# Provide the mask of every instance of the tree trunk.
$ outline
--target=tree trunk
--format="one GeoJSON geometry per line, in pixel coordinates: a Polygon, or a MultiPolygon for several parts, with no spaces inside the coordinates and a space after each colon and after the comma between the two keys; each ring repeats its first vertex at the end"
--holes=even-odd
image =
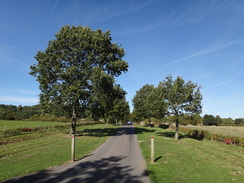
{"type": "Polygon", "coordinates": [[[75,160],[75,140],[76,124],[76,113],[74,107],[73,108],[72,121],[70,134],[72,139],[71,140],[71,162],[74,162],[75,160]]]}
{"type": "Polygon", "coordinates": [[[175,136],[175,140],[178,140],[179,139],[178,132],[179,126],[178,128],[179,124],[179,116],[176,116],[176,129],[175,136]]]}

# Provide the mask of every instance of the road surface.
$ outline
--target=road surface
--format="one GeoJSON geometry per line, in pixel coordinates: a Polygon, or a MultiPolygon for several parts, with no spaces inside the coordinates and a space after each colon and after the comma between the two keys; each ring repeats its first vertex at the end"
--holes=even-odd
{"type": "Polygon", "coordinates": [[[55,167],[35,173],[26,176],[13,178],[5,182],[18,183],[39,183],[46,182],[51,183],[55,182],[60,183],[150,183],[146,170],[146,166],[145,161],[142,155],[139,147],[137,138],[134,132],[134,127],[131,125],[127,125],[122,127],[115,136],[110,137],[106,142],[93,152],[86,157],[81,160],[68,164],[60,166],[55,167]]]}

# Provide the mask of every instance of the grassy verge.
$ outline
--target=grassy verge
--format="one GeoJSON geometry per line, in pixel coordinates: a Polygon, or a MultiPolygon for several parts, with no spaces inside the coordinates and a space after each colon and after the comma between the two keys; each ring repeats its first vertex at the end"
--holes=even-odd
{"type": "Polygon", "coordinates": [[[51,126],[63,124],[67,124],[68,123],[60,122],[54,122],[38,121],[16,121],[18,120],[11,121],[1,120],[0,123],[0,131],[3,130],[15,129],[20,128],[31,128],[40,127],[51,126]]]}
{"type": "Polygon", "coordinates": [[[233,182],[237,182],[241,183],[244,182],[244,150],[242,147],[232,146],[208,140],[200,141],[188,138],[184,138],[178,141],[176,141],[170,137],[159,136],[159,134],[170,134],[172,131],[156,128],[148,128],[137,126],[136,129],[138,138],[142,152],[146,160],[150,178],[153,183],[158,183],[165,182],[169,183],[173,182],[184,183],[192,182],[203,183],[207,182],[212,183],[224,182],[228,183],[233,182]],[[150,136],[155,135],[155,164],[150,164],[150,136]]]}
{"type": "Polygon", "coordinates": [[[244,138],[244,127],[242,126],[183,126],[181,127],[197,130],[204,130],[209,132],[212,133],[223,135],[225,136],[236,137],[244,138]]]}
{"type": "MultiPolygon", "coordinates": [[[[6,145],[2,145],[0,151],[0,181],[11,178],[16,176],[23,175],[57,165],[60,165],[66,162],[69,162],[71,154],[70,152],[71,140],[69,134],[68,135],[69,130],[67,129],[65,130],[58,130],[41,133],[37,133],[25,135],[28,140],[22,141],[17,142],[19,143],[11,143],[6,145]]],[[[88,126],[77,127],[76,150],[76,159],[79,159],[85,156],[94,150],[104,142],[105,142],[108,137],[114,134],[118,127],[110,125],[88,125],[88,126]]]]}

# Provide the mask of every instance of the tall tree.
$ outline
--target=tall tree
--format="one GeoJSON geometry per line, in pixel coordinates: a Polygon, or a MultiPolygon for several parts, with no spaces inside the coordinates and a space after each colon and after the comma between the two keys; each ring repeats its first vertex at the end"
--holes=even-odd
{"type": "Polygon", "coordinates": [[[200,86],[199,88],[197,84],[192,83],[191,81],[185,82],[182,77],[177,77],[174,81],[171,75],[170,75],[165,78],[167,79],[160,82],[158,87],[161,88],[162,94],[163,92],[164,99],[168,106],[168,114],[170,115],[174,115],[176,120],[176,128],[175,139],[178,140],[178,132],[179,120],[179,116],[183,114],[197,114],[201,113],[202,109],[201,100],[202,100],[202,96],[200,92],[200,86]]]}
{"type": "Polygon", "coordinates": [[[55,35],[55,39],[50,41],[45,51],[38,51],[35,57],[38,63],[31,66],[31,70],[30,74],[37,78],[41,92],[40,97],[40,103],[48,111],[63,111],[73,117],[72,118],[71,133],[72,137],[72,145],[71,160],[74,161],[76,120],[78,116],[84,112],[89,107],[90,111],[95,108],[98,112],[104,111],[111,101],[111,98],[118,93],[116,89],[121,87],[115,83],[115,78],[127,71],[128,65],[122,58],[125,54],[124,49],[120,47],[117,43],[111,43],[112,39],[109,31],[104,32],[100,29],[93,31],[89,27],[75,26],[69,27],[71,26],[66,25],[55,35]]]}
{"type": "Polygon", "coordinates": [[[136,93],[132,101],[133,101],[134,109],[133,114],[134,114],[142,120],[143,119],[149,119],[149,123],[150,122],[150,118],[153,117],[159,119],[160,119],[163,117],[164,117],[167,107],[165,101],[164,102],[164,97],[161,91],[158,87],[153,87],[155,86],[146,84],[138,91],[136,93]]]}
{"type": "Polygon", "coordinates": [[[136,95],[134,97],[132,101],[133,102],[134,110],[134,114],[140,118],[141,120],[152,117],[151,116],[150,113],[151,112],[148,107],[148,97],[154,88],[154,87],[155,86],[146,84],[141,88],[139,89],[141,90],[136,91],[136,95]]]}
{"type": "Polygon", "coordinates": [[[203,125],[208,125],[209,126],[213,125],[217,125],[216,120],[216,119],[213,115],[209,114],[210,115],[206,114],[205,114],[203,118],[203,125]]]}
{"type": "Polygon", "coordinates": [[[129,104],[126,100],[125,97],[122,99],[118,99],[114,100],[113,107],[109,112],[109,119],[116,122],[117,124],[120,121],[124,122],[129,120],[130,113],[130,109],[129,104]]]}

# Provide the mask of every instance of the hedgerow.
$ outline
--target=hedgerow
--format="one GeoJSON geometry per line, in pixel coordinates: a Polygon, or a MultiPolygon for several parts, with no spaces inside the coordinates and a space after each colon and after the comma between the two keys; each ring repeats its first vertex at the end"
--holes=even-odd
{"type": "MultiPolygon", "coordinates": [[[[186,134],[185,135],[191,138],[198,139],[196,140],[201,140],[205,139],[208,140],[212,140],[223,143],[230,145],[234,145],[244,147],[244,138],[236,137],[234,137],[226,136],[214,133],[211,133],[207,131],[203,130],[195,130],[187,128],[181,127],[180,126],[179,131],[180,131],[186,134]]],[[[176,128],[174,127],[170,127],[174,129],[176,128]]]]}
{"type": "MultiPolygon", "coordinates": [[[[9,137],[13,136],[22,135],[30,133],[35,133],[48,131],[55,130],[59,130],[66,129],[70,128],[71,124],[69,123],[66,124],[50,126],[46,126],[31,128],[25,128],[11,129],[7,129],[0,131],[0,136],[5,137],[9,137]]],[[[81,123],[77,123],[77,128],[78,126],[91,125],[96,124],[100,124],[103,122],[79,122],[81,123]]]]}

